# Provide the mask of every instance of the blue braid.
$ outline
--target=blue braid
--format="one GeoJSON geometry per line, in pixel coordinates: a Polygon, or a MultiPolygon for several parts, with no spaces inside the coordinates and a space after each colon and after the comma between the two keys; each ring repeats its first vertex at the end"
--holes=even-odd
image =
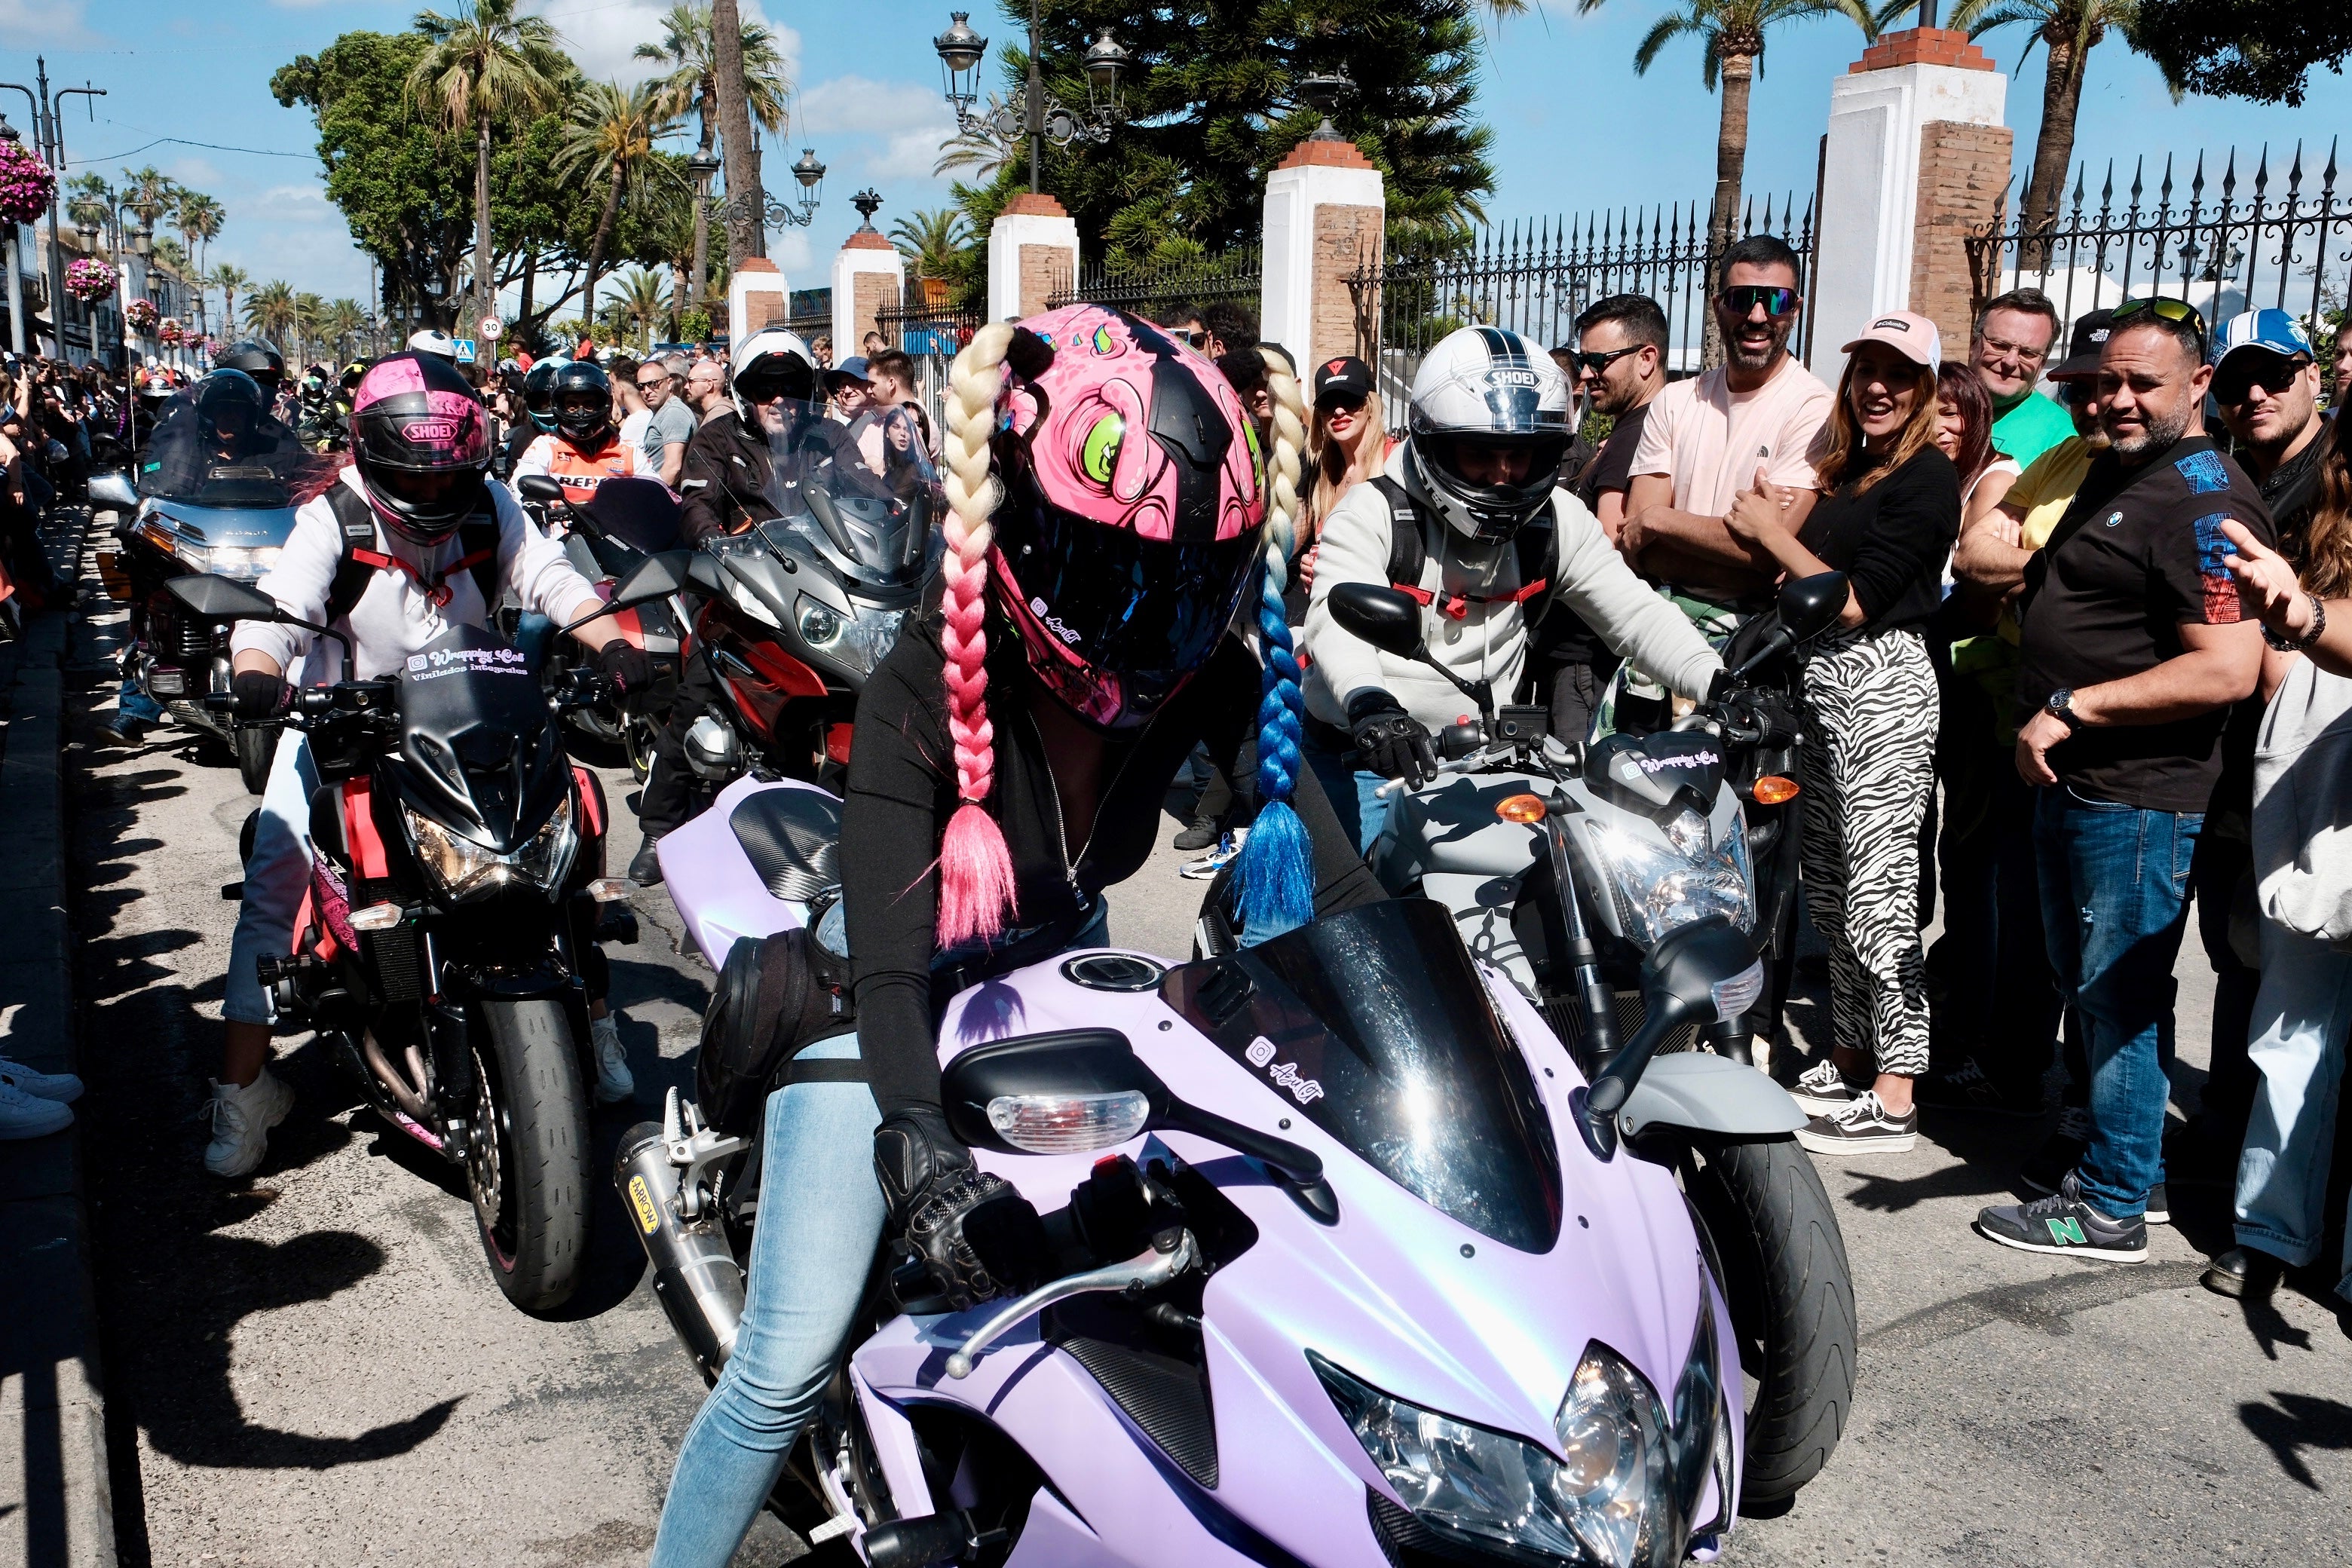
{"type": "Polygon", "coordinates": [[[1299,668],[1285,611],[1288,549],[1293,536],[1288,516],[1277,515],[1268,530],[1258,616],[1264,663],[1256,770],[1257,813],[1240,857],[1238,889],[1244,931],[1267,936],[1307,923],[1314,916],[1315,883],[1311,848],[1305,827],[1291,803],[1302,765],[1303,707],[1299,668]]]}

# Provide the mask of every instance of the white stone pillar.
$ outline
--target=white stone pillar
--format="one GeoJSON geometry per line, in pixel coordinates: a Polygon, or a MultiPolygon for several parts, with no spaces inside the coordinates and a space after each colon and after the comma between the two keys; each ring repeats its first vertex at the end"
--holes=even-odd
{"type": "Polygon", "coordinates": [[[890,241],[868,226],[852,233],[834,259],[831,275],[833,358],[835,363],[863,352],[859,346],[866,331],[876,329],[877,311],[900,305],[904,291],[905,268],[903,259],[890,241]]]}
{"type": "Polygon", "coordinates": [[[1378,265],[1386,209],[1382,176],[1354,143],[1345,141],[1311,139],[1298,144],[1269,175],[1263,203],[1263,278],[1260,316],[1260,336],[1290,351],[1304,379],[1312,366],[1332,357],[1359,352],[1355,304],[1346,279],[1361,268],[1378,265]]]}
{"type": "Polygon", "coordinates": [[[781,325],[789,319],[788,286],[784,276],[771,258],[745,258],[730,278],[727,300],[730,344],[740,344],[753,333],[771,324],[781,325]]]}
{"type": "Polygon", "coordinates": [[[1080,255],[1076,225],[1052,195],[1022,192],[1010,199],[992,225],[989,240],[987,309],[990,321],[1028,318],[1045,310],[1047,297],[1074,288],[1080,255]]]}
{"type": "Polygon", "coordinates": [[[1916,242],[1921,227],[1943,205],[1937,196],[1956,157],[1964,156],[1969,130],[2003,126],[2006,78],[1962,33],[1922,27],[1886,36],[1833,85],[1823,163],[1815,268],[1806,307],[1814,313],[1811,369],[1834,385],[1845,363],[1841,348],[1887,310],[1918,309],[1939,318],[1950,353],[1962,353],[1967,338],[1953,342],[1935,300],[1915,297],[1948,292],[1946,258],[1937,257],[1933,279],[1921,278],[1916,242]]]}

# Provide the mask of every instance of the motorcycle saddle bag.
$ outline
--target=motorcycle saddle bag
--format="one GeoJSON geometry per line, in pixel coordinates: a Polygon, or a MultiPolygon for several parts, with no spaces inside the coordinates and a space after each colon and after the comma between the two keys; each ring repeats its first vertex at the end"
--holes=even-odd
{"type": "MultiPolygon", "coordinates": [[[[696,1070],[696,1099],[705,1123],[728,1135],[751,1136],[759,1125],[768,1094],[784,1080],[796,1055],[807,1046],[856,1028],[848,962],[824,949],[810,928],[796,927],[761,938],[745,937],[735,942],[721,968],[704,1022],[696,1070]]],[[[851,1074],[813,1069],[852,1069],[855,1081],[863,1081],[862,1062],[850,1060],[807,1063],[794,1079],[847,1079],[851,1074]]]]}

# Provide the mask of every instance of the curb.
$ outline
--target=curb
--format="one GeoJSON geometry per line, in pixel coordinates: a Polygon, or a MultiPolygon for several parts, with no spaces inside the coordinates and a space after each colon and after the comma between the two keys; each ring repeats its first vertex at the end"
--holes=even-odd
{"type": "MultiPolygon", "coordinates": [[[[83,1568],[112,1568],[117,1560],[79,1124],[62,1135],[0,1143],[0,1560],[83,1568]]],[[[69,617],[44,613],[31,621],[7,679],[10,712],[0,756],[0,907],[6,909],[10,936],[0,960],[0,1051],[38,1071],[72,1070],[76,1055],[71,1005],[60,755],[63,668],[69,617]]],[[[65,530],[76,566],[86,525],[65,530]]]]}

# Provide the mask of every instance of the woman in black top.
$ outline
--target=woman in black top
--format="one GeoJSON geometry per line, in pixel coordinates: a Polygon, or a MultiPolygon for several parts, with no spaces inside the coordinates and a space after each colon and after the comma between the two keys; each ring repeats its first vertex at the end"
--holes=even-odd
{"type": "Polygon", "coordinates": [[[1123,312],[1080,305],[977,333],[951,370],[946,548],[935,595],[865,689],[856,718],[839,853],[858,1029],[808,1047],[804,1058],[860,1059],[864,1081],[795,1081],[768,1098],[761,1212],[736,1349],[685,1442],[653,1553],[654,1568],[719,1567],[730,1559],[836,1366],[884,1233],[906,1237],[941,1294],[961,1305],[1031,1286],[1041,1222],[1013,1188],[977,1171],[942,1114],[935,1022],[955,989],[1104,938],[1103,889],[1132,874],[1150,855],[1161,796],[1196,742],[1227,766],[1255,728],[1261,808],[1234,879],[1247,941],[1382,896],[1301,760],[1298,667],[1282,612],[1304,435],[1297,385],[1286,360],[1265,350],[1276,418],[1270,461],[1231,386],[1198,354],[1123,312]],[[1265,661],[1236,634],[1254,625],[1265,661]]]}
{"type": "Polygon", "coordinates": [[[1850,357],[1816,465],[1822,493],[1797,534],[1784,525],[1781,507],[1764,484],[1738,500],[1727,521],[1736,534],[1766,549],[1791,577],[1843,570],[1851,584],[1840,627],[1806,649],[1801,696],[1810,733],[1804,754],[1803,879],[1811,921],[1829,943],[1834,1049],[1800,1078],[1796,1097],[1816,1115],[1798,1137],[1810,1150],[1857,1153],[1908,1151],[1916,1137],[1912,1080],[1928,1067],[1928,1018],[1917,921],[1920,831],[1931,794],[1939,702],[1923,628],[1941,601],[1941,574],[1960,526],[1958,472],[1937,446],[1938,338],[1934,323],[1909,312],[1890,312],[1843,350],[1850,357]]]}

